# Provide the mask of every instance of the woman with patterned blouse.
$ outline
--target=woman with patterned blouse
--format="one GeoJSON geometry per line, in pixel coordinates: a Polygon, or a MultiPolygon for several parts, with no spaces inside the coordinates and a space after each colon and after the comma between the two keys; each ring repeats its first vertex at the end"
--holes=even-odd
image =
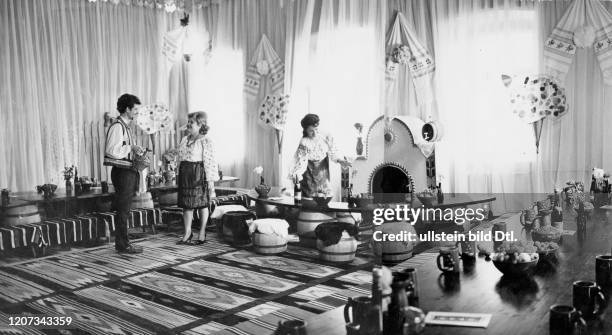
{"type": "Polygon", "coordinates": [[[310,198],[323,194],[326,196],[331,196],[330,178],[329,169],[329,159],[344,166],[351,166],[351,164],[346,158],[338,156],[337,149],[331,136],[320,135],[318,129],[320,118],[314,114],[307,114],[301,121],[301,125],[303,129],[303,136],[300,142],[294,158],[294,165],[290,173],[290,178],[296,183],[300,183],[303,197],[310,198]]]}
{"type": "Polygon", "coordinates": [[[209,215],[209,208],[210,197],[215,197],[214,184],[219,178],[218,169],[214,154],[213,145],[207,134],[209,128],[207,124],[207,114],[203,112],[196,112],[189,115],[187,127],[188,135],[182,138],[178,148],[180,164],[178,178],[178,206],[183,208],[183,215],[185,234],[176,244],[190,244],[193,236],[191,229],[194,209],[198,209],[201,225],[198,240],[192,244],[204,244],[206,237],[205,230],[209,215]]]}

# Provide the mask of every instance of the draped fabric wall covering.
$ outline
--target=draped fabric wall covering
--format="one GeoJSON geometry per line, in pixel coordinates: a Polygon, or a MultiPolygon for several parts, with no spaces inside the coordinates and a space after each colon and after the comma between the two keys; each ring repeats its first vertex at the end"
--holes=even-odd
{"type": "Polygon", "coordinates": [[[604,86],[592,49],[579,49],[565,84],[571,112],[557,123],[544,123],[539,155],[535,151],[532,127],[514,120],[507,109],[508,98],[499,78],[501,74],[520,75],[541,72],[542,44],[569,5],[568,1],[452,0],[293,0],[269,1],[221,0],[192,14],[192,27],[199,39],[198,45],[204,50],[211,35],[214,48],[211,58],[197,57],[168,71],[159,51],[162,33],[176,27],[180,14],[141,8],[83,1],[7,0],[0,2],[0,122],[0,154],[6,160],[0,167],[0,186],[16,190],[27,189],[56,177],[64,164],[78,163],[83,149],[78,124],[100,118],[103,113],[113,109],[118,94],[131,91],[147,101],[166,101],[182,122],[188,112],[202,109],[209,112],[212,136],[218,148],[223,173],[240,177],[240,185],[250,187],[257,183],[251,169],[262,164],[267,182],[284,184],[301,131],[299,121],[307,112],[320,114],[322,130],[332,132],[345,154],[354,154],[355,134],[351,125],[356,122],[366,123],[382,113],[440,119],[445,127],[446,137],[436,150],[438,173],[444,175],[443,188],[448,192],[546,192],[570,178],[586,180],[593,165],[612,170],[611,132],[606,131],[611,119],[611,88],[604,86]],[[292,104],[280,158],[274,132],[257,125],[256,110],[262,95],[255,101],[246,101],[242,92],[244,69],[264,32],[286,65],[285,91],[290,94],[292,104]],[[397,88],[386,98],[383,88],[385,36],[397,11],[402,11],[437,61],[435,103],[417,105],[409,72],[400,73],[397,88]]]}
{"type": "MultiPolygon", "coordinates": [[[[65,165],[85,166],[84,123],[102,120],[105,112],[114,111],[117,98],[122,93],[129,92],[138,95],[143,102],[169,102],[169,77],[160,50],[161,35],[174,25],[178,16],[140,7],[120,6],[76,0],[51,1],[43,0],[0,0],[0,121],[0,154],[2,161],[0,168],[0,185],[14,190],[33,190],[35,185],[51,182],[64,186],[59,173],[65,165]]],[[[91,175],[92,171],[81,171],[80,175],[91,175]]]]}

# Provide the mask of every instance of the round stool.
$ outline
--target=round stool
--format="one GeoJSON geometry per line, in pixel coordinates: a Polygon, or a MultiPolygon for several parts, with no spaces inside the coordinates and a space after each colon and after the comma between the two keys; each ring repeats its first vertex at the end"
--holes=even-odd
{"type": "Polygon", "coordinates": [[[278,254],[287,250],[287,242],[286,237],[288,234],[288,224],[286,220],[278,219],[259,219],[254,221],[250,230],[254,231],[251,237],[252,238],[254,251],[261,254],[278,254]]]}
{"type": "MultiPolygon", "coordinates": [[[[374,255],[382,260],[382,265],[396,265],[412,257],[412,251],[417,242],[415,241],[377,241],[373,239],[371,240],[374,255]]],[[[408,233],[417,234],[414,228],[410,223],[404,222],[388,222],[374,227],[374,235],[382,239],[382,236],[388,234],[408,233]],[[377,231],[381,231],[383,233],[377,233],[377,231]]]]}
{"type": "Polygon", "coordinates": [[[245,246],[251,244],[251,239],[249,235],[249,228],[247,220],[253,220],[258,219],[254,213],[246,211],[229,211],[223,216],[222,223],[223,236],[225,240],[237,246],[245,246]]]}
{"type": "Polygon", "coordinates": [[[316,242],[316,246],[319,251],[319,255],[321,260],[340,263],[351,262],[354,260],[357,247],[357,242],[355,238],[351,236],[344,232],[342,237],[338,243],[329,246],[325,246],[323,242],[318,238],[316,242]]]}
{"type": "Polygon", "coordinates": [[[327,213],[309,210],[302,210],[298,216],[297,227],[297,234],[302,235],[306,233],[313,232],[318,225],[325,222],[330,222],[335,220],[335,213],[331,212],[327,213]]]}
{"type": "Polygon", "coordinates": [[[24,206],[9,207],[5,209],[3,217],[3,224],[7,226],[12,226],[24,224],[38,223],[42,221],[41,218],[41,212],[36,204],[22,205],[24,206]]]}

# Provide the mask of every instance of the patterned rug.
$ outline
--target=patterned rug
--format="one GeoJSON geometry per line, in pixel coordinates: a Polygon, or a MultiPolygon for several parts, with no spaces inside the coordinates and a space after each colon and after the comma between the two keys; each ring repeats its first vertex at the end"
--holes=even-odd
{"type": "Polygon", "coordinates": [[[62,334],[214,334],[253,334],[272,333],[279,321],[296,318],[302,318],[325,311],[332,305],[344,305],[348,296],[370,294],[366,284],[370,281],[372,260],[366,245],[360,246],[355,261],[349,264],[336,264],[319,261],[317,251],[290,244],[287,252],[279,255],[259,255],[248,249],[237,249],[218,239],[215,234],[209,234],[207,243],[199,246],[176,245],[177,236],[173,234],[158,234],[136,242],[144,247],[145,253],[133,255],[116,253],[113,244],[30,260],[0,268],[0,333],[31,334],[56,334],[58,330],[19,328],[7,325],[9,315],[42,314],[46,316],[71,316],[74,322],[62,334]]]}

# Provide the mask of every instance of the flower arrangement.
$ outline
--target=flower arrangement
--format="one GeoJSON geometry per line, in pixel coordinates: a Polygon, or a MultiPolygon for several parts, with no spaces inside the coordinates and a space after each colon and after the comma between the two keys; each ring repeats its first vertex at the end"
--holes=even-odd
{"type": "Polygon", "coordinates": [[[266,198],[271,188],[271,187],[265,184],[265,181],[263,175],[263,168],[262,166],[258,166],[253,169],[253,172],[259,176],[260,178],[260,184],[255,187],[255,190],[258,194],[260,198],[266,198]]]}
{"type": "Polygon", "coordinates": [[[74,176],[75,171],[75,167],[73,164],[72,166],[64,168],[63,175],[66,182],[69,182],[74,176]]]}
{"type": "Polygon", "coordinates": [[[567,186],[564,188],[564,192],[566,195],[566,200],[576,215],[589,214],[592,209],[594,208],[589,195],[584,192],[584,185],[582,182],[578,182],[571,180],[566,183],[567,186]]]}
{"type": "Polygon", "coordinates": [[[358,136],[361,137],[362,135],[363,128],[363,124],[361,123],[355,123],[354,126],[358,133],[358,136]]]}
{"type": "Polygon", "coordinates": [[[411,53],[410,48],[406,45],[400,45],[393,50],[391,54],[391,58],[393,62],[400,64],[405,64],[403,65],[409,64],[411,57],[411,53]]]}

